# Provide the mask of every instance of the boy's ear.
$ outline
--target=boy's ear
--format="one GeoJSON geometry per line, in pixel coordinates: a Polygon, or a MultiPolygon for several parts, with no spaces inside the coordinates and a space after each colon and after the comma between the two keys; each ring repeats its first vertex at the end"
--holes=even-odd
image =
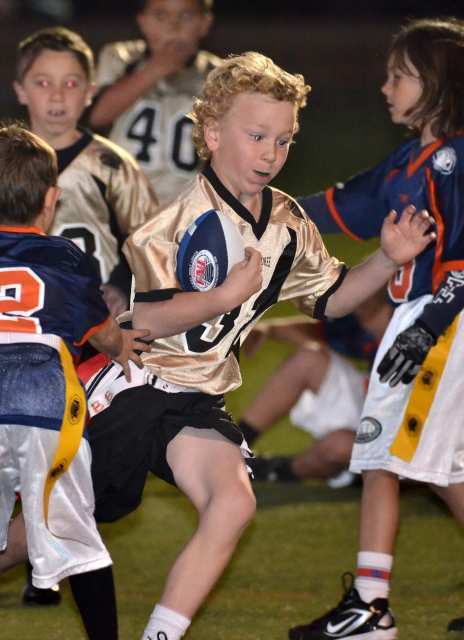
{"type": "Polygon", "coordinates": [[[58,203],[59,198],[61,194],[61,189],[57,186],[50,186],[45,195],[44,202],[44,206],[42,212],[42,217],[43,227],[46,232],[51,226],[55,215],[56,207],[58,203]]]}
{"type": "Polygon", "coordinates": [[[210,118],[205,123],[203,129],[205,142],[210,152],[214,152],[218,150],[220,139],[220,135],[219,124],[217,120],[210,118]]]}
{"type": "Polygon", "coordinates": [[[16,95],[19,103],[22,105],[27,105],[27,96],[25,91],[21,83],[17,81],[13,81],[13,88],[16,95]]]}

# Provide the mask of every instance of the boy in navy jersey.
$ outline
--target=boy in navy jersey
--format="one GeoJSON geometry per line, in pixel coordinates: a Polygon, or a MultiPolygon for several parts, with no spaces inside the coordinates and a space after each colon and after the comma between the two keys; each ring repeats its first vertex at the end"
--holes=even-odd
{"type": "Polygon", "coordinates": [[[91,260],[69,240],[44,234],[52,222],[60,191],[57,185],[57,165],[54,150],[37,137],[16,125],[0,128],[0,525],[0,570],[5,570],[23,558],[25,542],[32,566],[34,586],[47,589],[67,576],[89,638],[117,640],[117,622],[111,560],[97,530],[93,514],[94,498],[90,473],[90,446],[83,435],[86,412],[85,393],[78,380],[73,361],[87,339],[97,349],[116,359],[130,379],[128,360],[141,363],[134,349],[146,350],[146,346],[134,339],[146,335],[145,331],[122,331],[112,318],[102,296],[91,260]],[[9,524],[18,487],[22,498],[22,514],[9,524]]]}

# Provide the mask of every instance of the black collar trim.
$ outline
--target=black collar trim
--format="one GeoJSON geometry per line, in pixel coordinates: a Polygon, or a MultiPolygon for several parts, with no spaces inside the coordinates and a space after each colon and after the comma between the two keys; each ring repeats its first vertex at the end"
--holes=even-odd
{"type": "Polygon", "coordinates": [[[87,130],[78,128],[82,132],[82,136],[73,145],[56,151],[58,163],[58,171],[60,175],[93,139],[92,133],[87,130]]]}
{"type": "Polygon", "coordinates": [[[259,220],[257,221],[247,208],[228,190],[215,173],[210,164],[205,166],[202,172],[211,184],[220,197],[244,220],[251,225],[255,236],[259,241],[266,229],[270,218],[272,208],[272,191],[268,186],[264,187],[262,194],[262,205],[259,220]]]}

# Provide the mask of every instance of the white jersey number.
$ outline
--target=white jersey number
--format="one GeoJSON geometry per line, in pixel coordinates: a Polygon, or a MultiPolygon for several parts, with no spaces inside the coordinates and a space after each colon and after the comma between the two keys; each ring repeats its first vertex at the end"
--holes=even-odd
{"type": "Polygon", "coordinates": [[[73,241],[81,250],[84,253],[91,257],[100,278],[103,283],[107,282],[109,276],[108,269],[105,262],[101,248],[99,234],[89,226],[81,223],[82,224],[63,224],[57,229],[56,234],[67,238],[73,241]]]}

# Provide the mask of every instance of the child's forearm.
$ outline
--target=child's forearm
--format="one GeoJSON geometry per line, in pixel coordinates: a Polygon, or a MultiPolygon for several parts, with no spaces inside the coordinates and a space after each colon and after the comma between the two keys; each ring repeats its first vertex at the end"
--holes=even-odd
{"type": "Polygon", "coordinates": [[[230,311],[240,304],[241,300],[234,300],[228,295],[224,295],[221,286],[209,291],[203,292],[180,292],[168,300],[151,303],[135,303],[133,314],[133,328],[148,328],[150,332],[148,339],[152,340],[163,337],[180,334],[189,329],[230,311]]]}
{"type": "Polygon", "coordinates": [[[188,292],[180,291],[167,301],[136,303],[134,307],[133,322],[134,328],[147,328],[150,332],[148,339],[153,340],[159,338],[178,334],[230,311],[241,304],[262,287],[262,281],[261,254],[255,249],[249,247],[245,249],[246,258],[234,265],[227,277],[221,285],[208,291],[200,292],[188,292]]]}
{"type": "Polygon", "coordinates": [[[90,125],[95,128],[108,126],[111,125],[116,118],[128,109],[143,95],[150,89],[157,84],[161,76],[152,70],[152,68],[147,65],[129,75],[122,78],[104,90],[93,107],[89,117],[90,125]]]}
{"type": "Polygon", "coordinates": [[[123,346],[123,341],[120,327],[111,317],[101,330],[89,338],[89,341],[95,349],[106,354],[113,359],[119,355],[123,346]]]}
{"type": "Polygon", "coordinates": [[[398,270],[399,266],[386,256],[383,250],[379,249],[370,256],[362,263],[350,269],[341,285],[328,299],[325,311],[326,316],[331,317],[341,317],[356,310],[358,306],[384,286],[393,275],[398,270]]]}

